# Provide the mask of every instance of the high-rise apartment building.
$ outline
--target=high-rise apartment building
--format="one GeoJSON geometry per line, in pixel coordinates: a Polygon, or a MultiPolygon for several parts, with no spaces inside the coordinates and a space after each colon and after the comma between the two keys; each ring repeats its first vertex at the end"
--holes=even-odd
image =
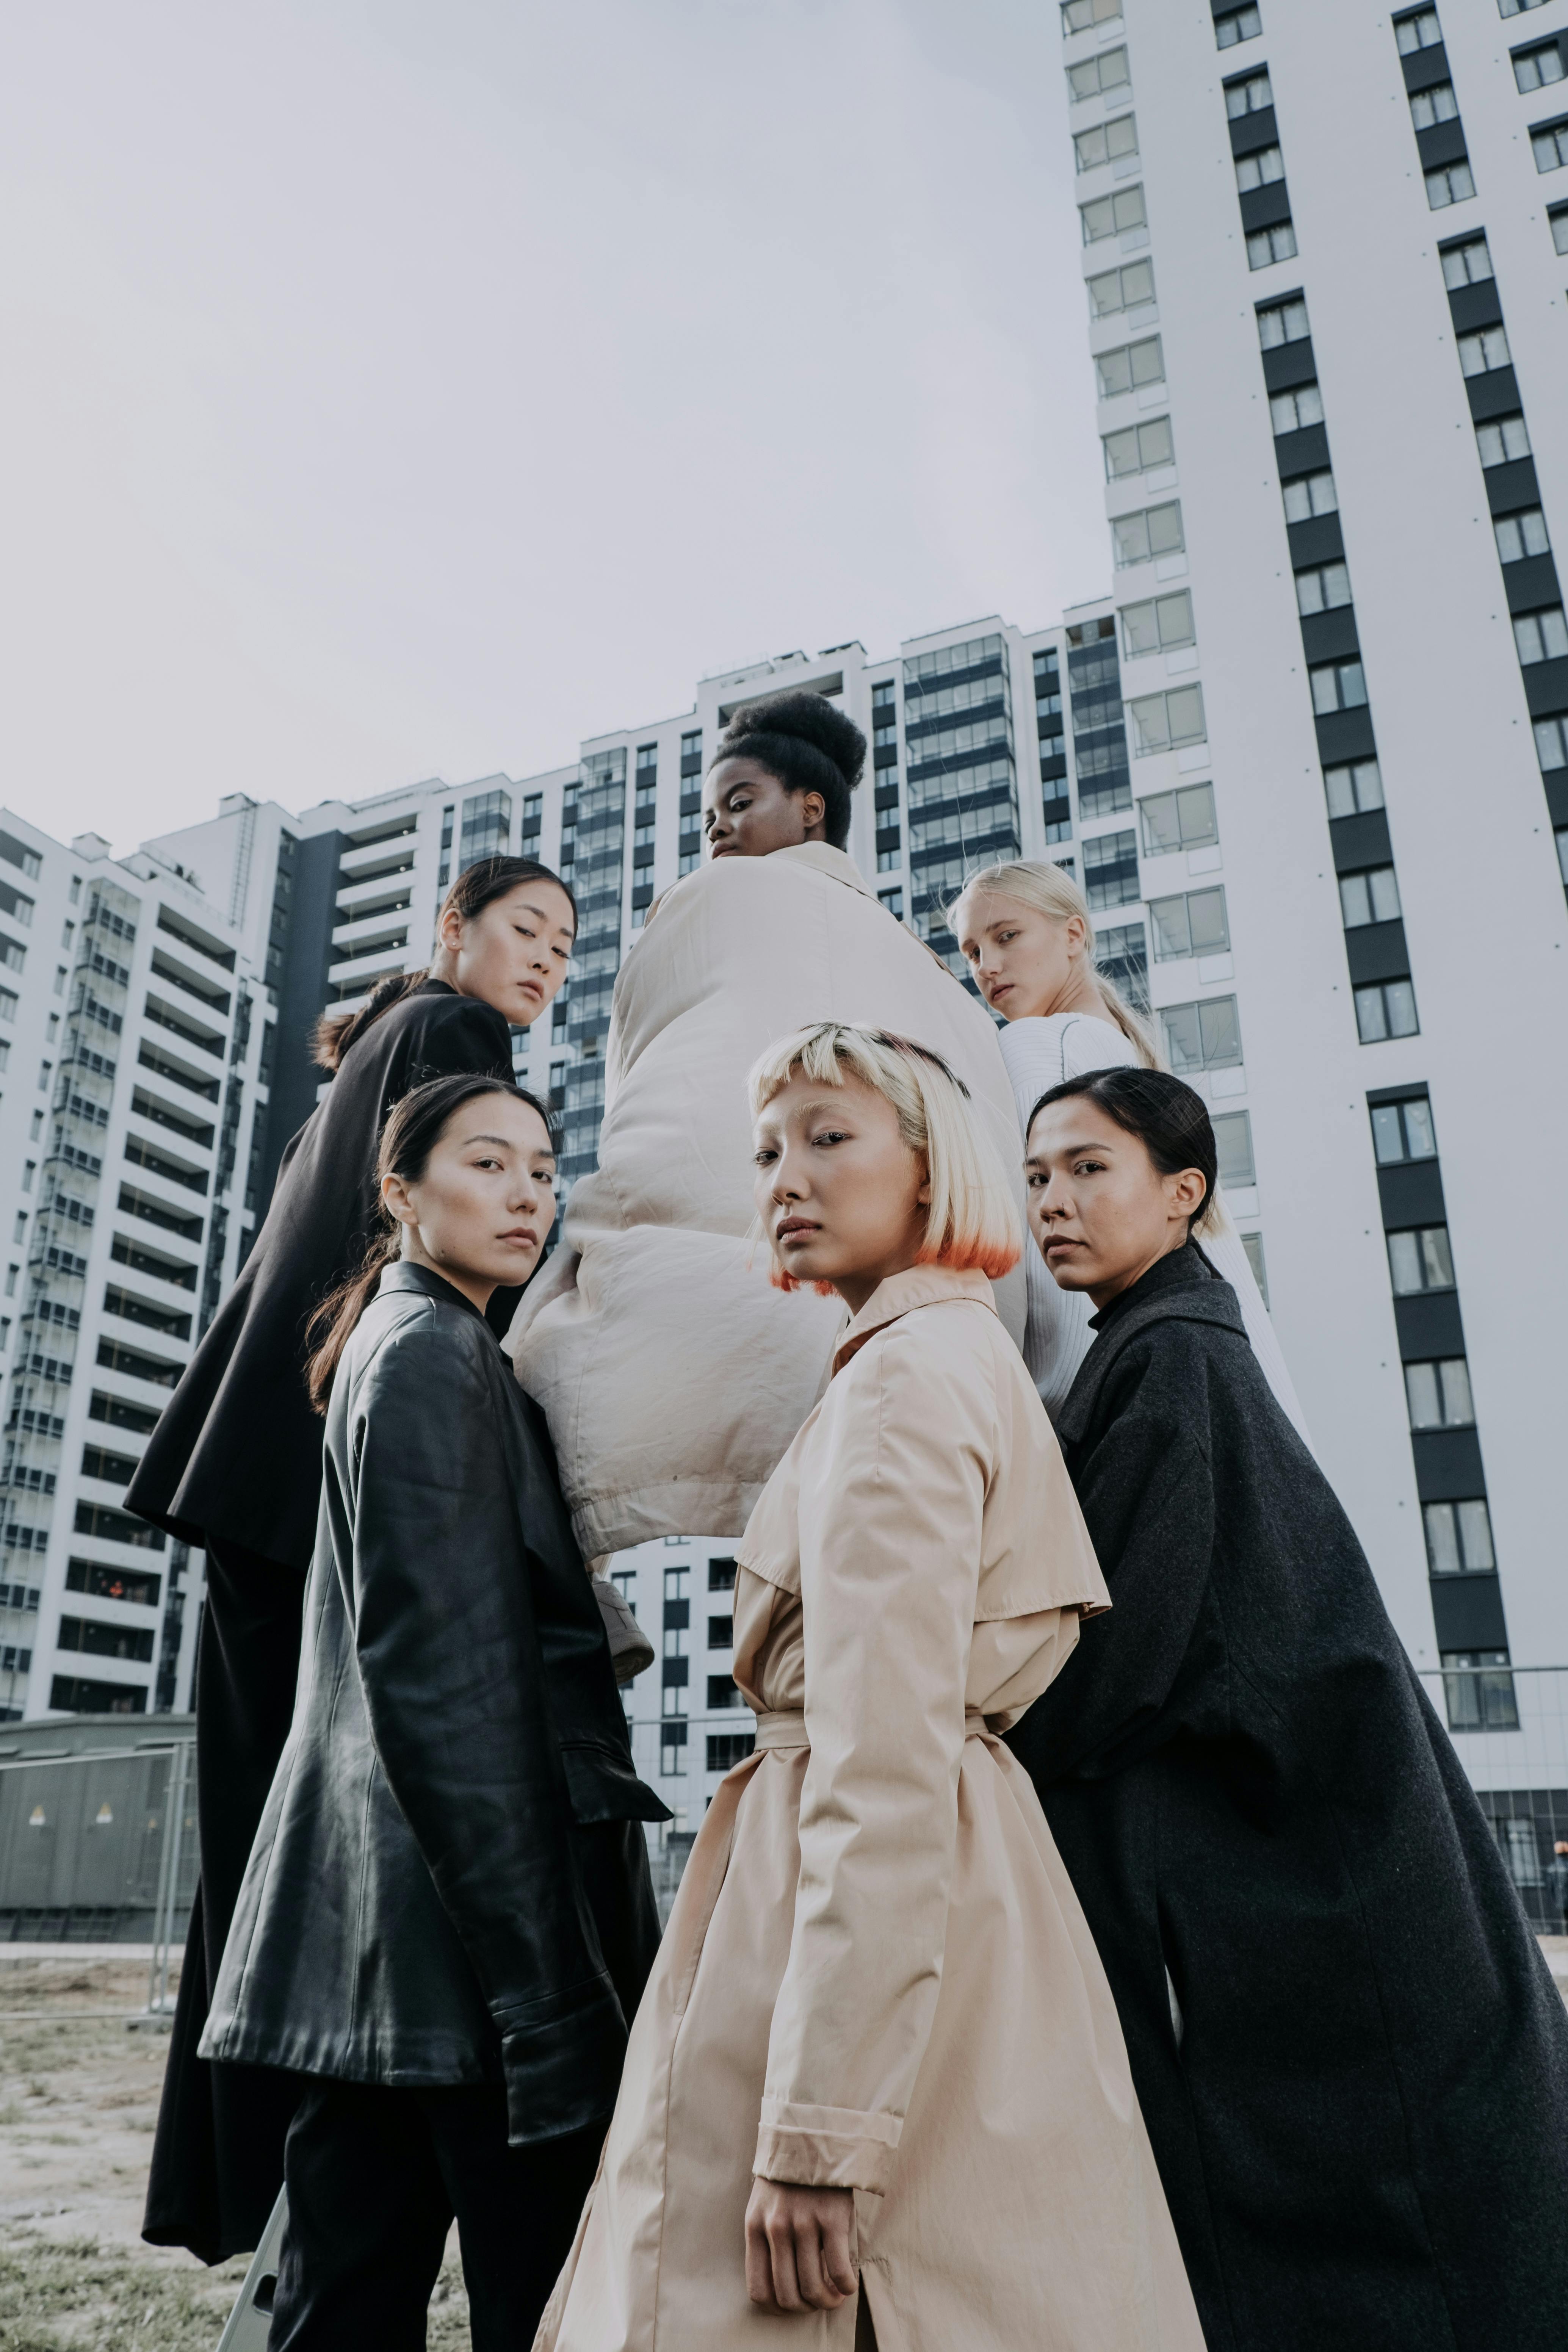
{"type": "Polygon", "coordinates": [[[1139,838],[1158,973],[1184,976],[1181,1019],[1161,1015],[1173,1068],[1210,1033],[1233,1042],[1266,1202],[1270,1300],[1321,1455],[1369,1551],[1397,1627],[1419,1666],[1449,1666],[1448,1709],[1478,1780],[1501,1787],[1519,1756],[1486,1735],[1511,1731],[1530,1678],[1510,1669],[1568,1660],[1568,1593],[1556,1474],[1568,1259],[1558,1240],[1568,1117],[1559,1075],[1568,1004],[1568,638],[1552,545],[1568,530],[1568,436],[1563,394],[1568,289],[1568,0],[1458,0],[1378,12],[1341,1],[1214,0],[1211,14],[1149,0],[1069,0],[1062,11],[1067,130],[1072,140],[1139,838]],[[1201,887],[1180,818],[1150,820],[1185,790],[1197,730],[1210,782],[1201,887]],[[1218,902],[1232,972],[1205,963],[1197,931],[1218,902]]]}

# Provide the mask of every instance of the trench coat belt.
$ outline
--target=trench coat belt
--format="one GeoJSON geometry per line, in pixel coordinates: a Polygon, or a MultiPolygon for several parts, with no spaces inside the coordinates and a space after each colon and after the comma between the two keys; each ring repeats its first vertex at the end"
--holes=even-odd
{"type": "MultiPolygon", "coordinates": [[[[804,1714],[791,1711],[763,1712],[756,1717],[755,1746],[757,1750],[809,1748],[811,1742],[804,1714]]],[[[965,1739],[986,1736],[987,1727],[984,1715],[976,1710],[965,1710],[965,1739]]]]}

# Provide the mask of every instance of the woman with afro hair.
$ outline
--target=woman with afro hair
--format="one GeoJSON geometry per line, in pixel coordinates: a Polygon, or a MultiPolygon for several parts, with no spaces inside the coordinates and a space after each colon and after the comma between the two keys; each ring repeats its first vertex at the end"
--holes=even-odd
{"type": "MultiPolygon", "coordinates": [[[[869,890],[846,847],[867,745],[859,727],[818,692],[797,688],[734,709],[709,768],[703,793],[704,864],[665,892],[619,969],[609,1030],[598,1170],[574,1186],[557,1252],[530,1290],[506,1342],[522,1384],[545,1410],[581,1548],[590,1559],[666,1534],[738,1538],[768,1477],[823,1390],[843,1315],[836,1301],[782,1299],[752,1238],[752,1155],[744,1074],[772,1039],[814,1022],[849,1021],[891,1028],[940,1054],[963,1082],[1006,1170],[1019,1164],[1016,1117],[994,1027],[980,1004],[869,890]]],[[[1016,1269],[995,1285],[998,1307],[1015,1339],[1023,1332],[1024,1281],[1016,1269]]]]}

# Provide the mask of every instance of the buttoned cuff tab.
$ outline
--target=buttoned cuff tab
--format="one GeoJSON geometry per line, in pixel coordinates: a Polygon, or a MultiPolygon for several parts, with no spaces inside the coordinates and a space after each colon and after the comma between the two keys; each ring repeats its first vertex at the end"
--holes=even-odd
{"type": "Polygon", "coordinates": [[[858,2189],[881,2195],[887,2190],[902,2127],[901,2118],[889,2115],[785,2101],[763,2095],[753,2173],[758,2177],[793,2185],[858,2189]]]}

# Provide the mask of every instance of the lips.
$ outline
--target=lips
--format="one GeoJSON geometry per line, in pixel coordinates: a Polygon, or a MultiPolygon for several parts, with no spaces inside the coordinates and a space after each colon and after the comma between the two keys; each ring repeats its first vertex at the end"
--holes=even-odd
{"type": "Polygon", "coordinates": [[[820,1229],[809,1221],[798,1219],[784,1221],[775,1230],[775,1241],[780,1244],[794,1240],[805,1240],[820,1229]]]}

